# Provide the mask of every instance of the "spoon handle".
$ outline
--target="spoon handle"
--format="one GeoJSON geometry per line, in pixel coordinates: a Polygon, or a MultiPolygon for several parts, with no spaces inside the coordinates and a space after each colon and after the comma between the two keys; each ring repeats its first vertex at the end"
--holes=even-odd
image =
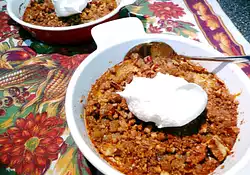
{"type": "Polygon", "coordinates": [[[204,61],[211,61],[226,62],[235,62],[233,63],[249,62],[250,60],[250,56],[248,55],[244,55],[246,56],[233,56],[217,57],[195,57],[197,56],[187,57],[191,60],[204,61]]]}

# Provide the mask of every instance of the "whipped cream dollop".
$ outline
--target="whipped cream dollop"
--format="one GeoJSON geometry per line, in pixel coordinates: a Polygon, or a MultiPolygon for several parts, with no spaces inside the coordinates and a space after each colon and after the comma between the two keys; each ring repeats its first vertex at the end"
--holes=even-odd
{"type": "Polygon", "coordinates": [[[185,79],[167,74],[158,73],[154,78],[134,77],[131,83],[126,85],[125,89],[121,92],[116,92],[124,98],[125,98],[128,105],[129,110],[139,119],[146,122],[154,122],[158,128],[169,127],[180,127],[190,122],[199,116],[203,112],[206,107],[208,98],[206,93],[199,85],[192,83],[187,82],[185,79]]]}
{"type": "Polygon", "coordinates": [[[59,17],[65,17],[80,13],[85,9],[89,1],[90,2],[92,1],[90,0],[52,0],[52,2],[54,6],[56,14],[59,17]]]}

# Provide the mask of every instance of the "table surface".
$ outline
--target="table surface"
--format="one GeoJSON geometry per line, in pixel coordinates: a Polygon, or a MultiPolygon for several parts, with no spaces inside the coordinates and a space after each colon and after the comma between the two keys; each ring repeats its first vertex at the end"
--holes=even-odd
{"type": "Polygon", "coordinates": [[[224,11],[243,35],[248,41],[249,43],[250,41],[250,29],[249,31],[250,23],[250,0],[218,0],[219,3],[224,11]]]}

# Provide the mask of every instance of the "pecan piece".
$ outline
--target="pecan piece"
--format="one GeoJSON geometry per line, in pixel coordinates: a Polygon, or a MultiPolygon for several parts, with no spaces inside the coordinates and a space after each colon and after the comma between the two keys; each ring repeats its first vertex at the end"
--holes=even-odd
{"type": "Polygon", "coordinates": [[[192,150],[186,153],[187,157],[186,162],[190,163],[194,165],[198,164],[199,163],[205,159],[206,157],[207,150],[207,146],[205,145],[200,145],[198,146],[197,146],[192,150]]]}
{"type": "Polygon", "coordinates": [[[229,152],[229,149],[223,144],[221,139],[216,135],[217,136],[215,136],[211,139],[208,141],[208,147],[211,151],[212,153],[215,157],[215,158],[221,162],[225,159],[229,152]]]}

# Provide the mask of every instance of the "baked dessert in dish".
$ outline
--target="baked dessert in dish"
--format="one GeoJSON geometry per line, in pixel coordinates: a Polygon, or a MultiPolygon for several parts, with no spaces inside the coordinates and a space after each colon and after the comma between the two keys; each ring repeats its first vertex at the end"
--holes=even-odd
{"type": "Polygon", "coordinates": [[[134,175],[142,175],[146,174],[155,175],[193,175],[208,174],[214,171],[225,159],[230,154],[240,129],[237,127],[238,103],[235,99],[236,95],[230,93],[224,83],[214,74],[209,72],[205,69],[181,56],[171,53],[165,57],[160,54],[153,57],[148,56],[143,58],[137,53],[130,53],[130,56],[120,63],[111,68],[107,71],[93,84],[84,107],[84,118],[90,139],[99,154],[110,164],[115,168],[125,174],[134,175]],[[115,92],[122,91],[126,84],[131,82],[134,76],[153,78],[158,72],[184,78],[186,81],[195,83],[201,86],[208,94],[208,101],[206,109],[197,119],[182,127],[168,128],[159,129],[153,123],[140,121],[129,111],[126,100],[115,92]]]}
{"type": "Polygon", "coordinates": [[[88,3],[87,7],[83,10],[81,14],[78,14],[72,15],[68,17],[58,17],[55,12],[54,6],[51,0],[31,0],[30,4],[29,4],[24,13],[23,17],[23,21],[27,22],[28,23],[41,26],[52,27],[57,27],[70,26],[82,24],[90,22],[100,18],[108,14],[112,11],[117,7],[117,4],[115,0],[92,0],[94,1],[88,3]]]}

